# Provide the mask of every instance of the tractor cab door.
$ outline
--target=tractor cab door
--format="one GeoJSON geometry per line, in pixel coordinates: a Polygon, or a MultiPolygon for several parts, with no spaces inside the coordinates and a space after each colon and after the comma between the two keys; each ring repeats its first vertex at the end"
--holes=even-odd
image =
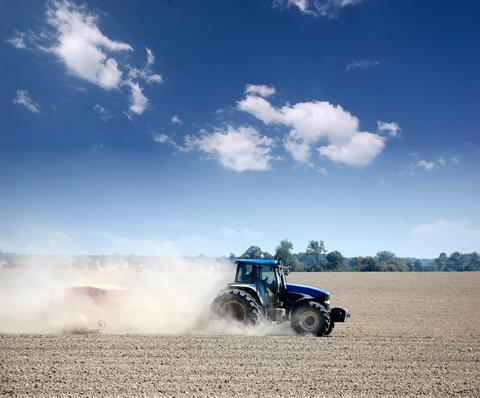
{"type": "Polygon", "coordinates": [[[265,302],[269,305],[276,306],[279,301],[279,297],[281,289],[281,282],[278,275],[277,270],[274,266],[268,265],[263,265],[258,268],[258,282],[259,290],[263,293],[265,298],[265,302]]]}

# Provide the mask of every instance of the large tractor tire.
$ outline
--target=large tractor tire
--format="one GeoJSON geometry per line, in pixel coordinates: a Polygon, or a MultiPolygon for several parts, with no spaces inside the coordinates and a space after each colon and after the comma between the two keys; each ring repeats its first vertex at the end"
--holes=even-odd
{"type": "Polygon", "coordinates": [[[330,325],[328,329],[325,333],[325,336],[327,336],[331,334],[334,328],[335,324],[333,321],[330,321],[330,325]]]}
{"type": "Polygon", "coordinates": [[[239,322],[248,325],[255,325],[260,322],[262,315],[261,310],[255,299],[248,293],[244,291],[236,289],[229,289],[220,293],[213,302],[211,307],[211,311],[213,318],[239,322]]]}
{"type": "Polygon", "coordinates": [[[293,328],[297,333],[305,335],[306,334],[312,334],[316,336],[323,336],[331,332],[330,327],[330,315],[326,308],[322,305],[314,301],[310,301],[295,309],[291,317],[291,324],[293,328]]]}

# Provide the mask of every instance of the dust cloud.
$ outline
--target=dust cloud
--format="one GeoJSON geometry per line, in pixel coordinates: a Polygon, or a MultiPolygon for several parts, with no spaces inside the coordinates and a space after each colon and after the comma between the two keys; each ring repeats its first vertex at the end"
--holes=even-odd
{"type": "Polygon", "coordinates": [[[15,269],[0,269],[0,333],[33,333],[48,334],[71,333],[79,334],[100,332],[106,334],[238,334],[247,335],[270,334],[291,334],[290,328],[282,325],[260,325],[254,328],[210,319],[210,304],[221,289],[233,280],[235,269],[231,262],[202,259],[173,258],[162,262],[156,269],[122,268],[121,264],[113,269],[91,271],[68,269],[48,269],[31,264],[15,269]]]}

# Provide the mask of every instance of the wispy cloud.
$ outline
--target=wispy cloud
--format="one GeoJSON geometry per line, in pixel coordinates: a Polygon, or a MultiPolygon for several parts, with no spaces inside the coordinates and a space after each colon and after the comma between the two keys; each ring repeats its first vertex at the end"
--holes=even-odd
{"type": "Polygon", "coordinates": [[[398,122],[384,122],[379,120],[378,122],[377,120],[378,133],[386,135],[395,138],[398,136],[401,129],[398,122]]]}
{"type": "Polygon", "coordinates": [[[133,46],[125,42],[111,39],[100,30],[98,23],[99,16],[88,11],[87,6],[79,6],[67,0],[62,1],[54,0],[47,7],[46,21],[51,30],[43,30],[38,34],[30,30],[26,33],[15,31],[14,36],[7,40],[17,48],[27,48],[26,41],[30,42],[32,47],[40,50],[44,53],[53,54],[64,64],[69,74],[98,86],[106,90],[128,90],[130,101],[129,112],[140,116],[147,108],[148,100],[144,93],[140,81],[149,84],[162,82],[162,77],[151,70],[155,59],[152,49],[146,48],[146,65],[142,68],[137,68],[128,64],[124,55],[134,52],[133,46]]]}
{"type": "Polygon", "coordinates": [[[261,85],[247,84],[244,93],[247,94],[258,95],[262,97],[268,97],[274,95],[276,91],[274,87],[273,86],[261,85]]]}
{"type": "Polygon", "coordinates": [[[428,172],[433,170],[435,166],[434,162],[432,162],[424,160],[419,160],[414,163],[414,169],[419,168],[421,168],[428,172]]]}
{"type": "Polygon", "coordinates": [[[122,72],[119,68],[119,64],[112,54],[124,52],[132,52],[133,48],[128,44],[124,42],[112,40],[103,34],[97,26],[97,16],[89,13],[85,7],[79,7],[67,1],[63,2],[55,1],[47,12],[47,21],[55,30],[55,42],[50,48],[51,52],[58,56],[72,74],[108,90],[119,87],[122,80],[122,72]]]}
{"type": "Polygon", "coordinates": [[[462,156],[456,155],[450,158],[451,162],[455,165],[459,163],[461,159],[461,157],[462,156]]]}
{"type": "Polygon", "coordinates": [[[112,116],[111,112],[104,107],[98,104],[95,104],[93,108],[93,109],[99,118],[101,120],[104,122],[108,121],[112,116]]]}
{"type": "Polygon", "coordinates": [[[173,117],[172,115],[171,122],[174,124],[182,124],[183,122],[179,116],[178,115],[174,115],[173,117]]]}
{"type": "Polygon", "coordinates": [[[167,143],[171,141],[171,139],[167,134],[163,133],[156,133],[158,134],[153,134],[152,137],[153,141],[157,142],[158,143],[167,143]]]}
{"type": "Polygon", "coordinates": [[[447,157],[443,155],[436,156],[434,159],[428,161],[423,159],[418,159],[418,154],[412,154],[415,160],[409,164],[408,170],[410,175],[415,175],[418,168],[419,169],[428,172],[451,165],[455,166],[461,161],[461,157],[457,155],[451,157],[447,157]]]}
{"type": "Polygon", "coordinates": [[[12,36],[12,37],[6,39],[6,42],[8,42],[18,49],[26,49],[27,47],[25,40],[26,34],[22,32],[15,30],[13,35],[12,36]]]}
{"type": "Polygon", "coordinates": [[[137,115],[141,115],[147,108],[149,103],[148,99],[144,94],[140,85],[136,83],[129,80],[125,83],[130,87],[130,105],[129,110],[137,115]]]}
{"type": "Polygon", "coordinates": [[[314,16],[316,17],[321,16],[329,18],[334,18],[338,17],[340,11],[345,7],[360,4],[363,0],[273,0],[273,7],[288,8],[295,8],[304,14],[314,16]]]}
{"type": "Polygon", "coordinates": [[[14,97],[12,101],[15,104],[21,105],[31,112],[36,113],[40,113],[41,109],[40,105],[31,99],[27,90],[17,90],[15,99],[14,97]]]}
{"type": "Polygon", "coordinates": [[[362,59],[358,60],[354,60],[351,62],[346,66],[346,70],[349,71],[356,69],[368,69],[377,67],[379,65],[379,61],[367,59],[362,59]]]}
{"type": "Polygon", "coordinates": [[[180,152],[188,152],[191,150],[190,149],[177,143],[171,136],[163,132],[161,132],[157,133],[151,134],[152,138],[153,141],[159,144],[168,144],[172,146],[176,150],[180,152]]]}

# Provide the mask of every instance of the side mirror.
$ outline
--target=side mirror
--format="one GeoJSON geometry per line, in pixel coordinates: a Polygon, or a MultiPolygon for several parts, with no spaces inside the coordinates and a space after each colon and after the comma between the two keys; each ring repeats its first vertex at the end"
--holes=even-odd
{"type": "Polygon", "coordinates": [[[291,271],[291,268],[289,266],[285,266],[284,269],[284,273],[285,275],[289,275],[291,271]]]}

